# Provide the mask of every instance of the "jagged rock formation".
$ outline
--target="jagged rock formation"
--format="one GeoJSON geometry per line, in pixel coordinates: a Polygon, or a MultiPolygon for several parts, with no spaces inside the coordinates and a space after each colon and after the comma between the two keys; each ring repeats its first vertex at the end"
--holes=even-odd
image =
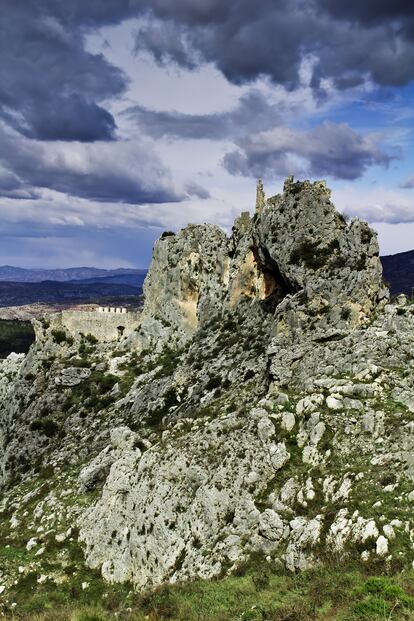
{"type": "Polygon", "coordinates": [[[256,211],[253,220],[245,213],[236,221],[230,240],[216,225],[190,226],[177,233],[164,235],[156,244],[153,261],[144,286],[145,304],[142,319],[142,331],[149,344],[153,338],[184,340],[188,338],[213,315],[235,307],[242,297],[266,303],[276,314],[279,331],[292,333],[300,328],[313,329],[322,334],[331,329],[336,331],[363,323],[380,303],[387,300],[388,292],[383,283],[377,238],[367,224],[355,219],[348,224],[330,202],[330,192],[323,182],[294,182],[290,177],[285,183],[283,194],[266,200],[261,181],[258,185],[256,211]]]}
{"type": "MultiPolygon", "coordinates": [[[[233,569],[254,551],[262,551],[272,564],[296,571],[321,561],[326,554],[405,566],[414,562],[414,527],[411,508],[414,495],[414,384],[412,380],[414,327],[414,307],[403,298],[391,305],[383,283],[376,234],[358,219],[347,223],[331,204],[329,191],[322,182],[295,182],[289,177],[282,194],[267,200],[259,184],[256,214],[239,216],[229,238],[216,226],[190,226],[176,234],[165,234],[157,243],[145,287],[145,304],[136,330],[116,343],[95,343],[86,335],[57,336],[51,325],[37,323],[37,341],[25,358],[11,358],[1,364],[0,454],[4,537],[13,545],[17,524],[24,524],[29,556],[22,572],[42,572],[42,558],[47,558],[48,579],[56,581],[65,555],[55,553],[49,537],[62,537],[76,523],[88,566],[100,569],[106,581],[129,581],[140,589],[163,582],[215,576],[233,569]],[[35,557],[36,546],[44,552],[35,557]]],[[[8,589],[20,575],[12,563],[1,578],[8,589]]]]}

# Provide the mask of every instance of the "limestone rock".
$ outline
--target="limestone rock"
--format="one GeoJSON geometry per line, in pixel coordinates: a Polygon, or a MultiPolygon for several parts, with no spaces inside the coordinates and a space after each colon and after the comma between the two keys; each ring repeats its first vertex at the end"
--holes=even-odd
{"type": "Polygon", "coordinates": [[[100,484],[103,484],[109,473],[110,468],[114,462],[115,458],[110,449],[110,447],[107,447],[100,453],[85,467],[80,472],[79,477],[79,481],[83,490],[89,491],[95,488],[100,484]]]}
{"type": "Polygon", "coordinates": [[[388,542],[387,538],[382,535],[380,535],[377,540],[376,543],[376,551],[377,555],[383,557],[387,555],[388,553],[388,542]]]}
{"type": "Polygon", "coordinates": [[[286,286],[287,293],[293,294],[286,306],[280,319],[280,329],[286,331],[297,330],[302,320],[299,313],[301,295],[312,304],[316,315],[322,315],[319,325],[326,328],[331,321],[338,325],[341,321],[355,325],[371,314],[379,302],[386,301],[388,295],[382,280],[382,272],[376,235],[366,224],[358,220],[353,220],[348,224],[331,203],[329,190],[322,183],[294,182],[289,179],[285,185],[283,194],[268,199],[265,207],[258,215],[254,234],[258,244],[259,254],[266,263],[276,269],[286,286]]]}
{"type": "Polygon", "coordinates": [[[55,384],[67,387],[71,387],[76,386],[86,379],[91,376],[91,371],[89,368],[69,367],[62,370],[59,375],[55,377],[55,384]]]}
{"type": "Polygon", "coordinates": [[[220,571],[220,536],[223,532],[245,538],[229,540],[232,559],[242,557],[244,541],[258,529],[276,544],[281,536],[282,525],[277,515],[270,511],[260,515],[252,499],[274,475],[275,467],[273,446],[277,446],[278,469],[283,467],[287,457],[284,444],[274,445],[271,439],[257,437],[256,420],[249,418],[241,425],[236,416],[225,420],[216,420],[198,430],[194,428],[177,441],[168,440],[164,445],[155,445],[144,452],[137,461],[136,449],[125,444],[122,454],[112,466],[103,490],[102,498],[80,518],[81,536],[86,545],[87,562],[93,567],[101,566],[105,577],[112,581],[131,580],[139,587],[158,583],[170,576],[180,579],[197,575],[211,576],[220,571]],[[246,482],[252,470],[257,474],[257,481],[249,492],[246,482]],[[185,552],[184,563],[177,566],[177,558],[185,552]],[[195,539],[200,543],[196,546],[192,543],[195,539]]]}
{"type": "Polygon", "coordinates": [[[283,521],[277,513],[271,509],[267,509],[260,515],[259,522],[259,532],[262,536],[271,541],[279,541],[283,538],[285,526],[283,521]]]}
{"type": "Polygon", "coordinates": [[[195,331],[204,318],[221,305],[228,284],[229,270],[228,241],[225,234],[216,226],[211,225],[197,226],[191,225],[176,234],[162,236],[155,245],[152,263],[144,284],[145,304],[142,315],[142,334],[150,341],[154,338],[161,338],[166,334],[170,335],[173,329],[179,340],[185,339],[195,331]]]}
{"type": "MultiPolygon", "coordinates": [[[[413,538],[414,426],[411,409],[414,402],[414,306],[406,301],[384,306],[388,295],[382,283],[376,236],[365,223],[344,220],[334,209],[324,184],[287,180],[283,194],[266,200],[263,187],[259,185],[256,215],[243,214],[235,221],[230,237],[213,225],[191,226],[175,234],[164,234],[157,243],[145,287],[144,308],[125,339],[111,333],[86,346],[71,316],[71,338],[58,344],[52,336],[63,316],[37,322],[35,343],[25,357],[10,356],[0,363],[0,525],[6,539],[19,546],[22,536],[33,548],[37,575],[52,580],[49,568],[61,564],[64,576],[64,548],[80,533],[87,565],[100,570],[105,580],[131,583],[139,590],[169,582],[217,576],[234,569],[256,551],[296,572],[315,565],[331,554],[363,560],[395,558],[409,568],[412,551],[405,543],[413,538]]],[[[0,576],[7,588],[30,571],[10,562],[7,576],[0,576]]]]}
{"type": "Polygon", "coordinates": [[[174,338],[178,342],[188,339],[205,321],[224,308],[234,308],[243,297],[266,302],[278,308],[278,331],[292,333],[311,322],[310,314],[317,318],[318,330],[331,331],[333,336],[350,326],[357,326],[370,316],[379,303],[385,303],[389,294],[383,284],[376,233],[365,223],[355,219],[348,224],[330,202],[330,192],[322,183],[294,182],[290,180],[285,184],[284,193],[266,200],[261,181],[258,186],[256,215],[252,221],[246,213],[236,220],[230,240],[218,227],[210,225],[189,226],[176,234],[165,234],[155,245],[152,264],[144,285],[145,303],[141,320],[141,343],[174,338]]]}

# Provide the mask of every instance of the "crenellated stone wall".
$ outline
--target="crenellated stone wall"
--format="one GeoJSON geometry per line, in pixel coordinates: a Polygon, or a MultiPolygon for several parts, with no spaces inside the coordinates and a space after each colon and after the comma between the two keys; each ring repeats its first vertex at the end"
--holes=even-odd
{"type": "Polygon", "coordinates": [[[51,324],[51,329],[62,329],[69,333],[72,337],[77,338],[82,334],[86,335],[89,334],[93,336],[100,342],[105,342],[116,341],[123,337],[127,336],[139,328],[141,321],[139,312],[111,312],[87,311],[65,310],[55,316],[51,324]]]}

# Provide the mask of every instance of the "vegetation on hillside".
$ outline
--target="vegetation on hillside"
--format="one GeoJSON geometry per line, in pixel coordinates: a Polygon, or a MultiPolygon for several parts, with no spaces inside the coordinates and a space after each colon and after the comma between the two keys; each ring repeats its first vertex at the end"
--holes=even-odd
{"type": "MultiPolygon", "coordinates": [[[[402,621],[414,618],[414,576],[412,572],[395,576],[373,576],[359,569],[341,566],[318,568],[299,574],[289,575],[270,572],[265,559],[258,557],[239,569],[236,575],[210,581],[197,580],[186,584],[166,585],[143,594],[135,594],[128,585],[111,585],[103,582],[97,573],[85,569],[76,581],[68,580],[57,585],[49,581],[39,584],[28,576],[24,587],[25,593],[17,605],[3,608],[3,618],[33,621],[108,621],[118,618],[134,621],[320,621],[402,621]]],[[[16,593],[17,599],[23,594],[16,593]]]]}

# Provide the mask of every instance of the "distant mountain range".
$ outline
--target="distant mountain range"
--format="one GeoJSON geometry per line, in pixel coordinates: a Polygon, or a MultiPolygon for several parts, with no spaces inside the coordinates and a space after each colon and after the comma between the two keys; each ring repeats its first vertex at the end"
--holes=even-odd
{"type": "Polygon", "coordinates": [[[414,286],[414,250],[405,252],[381,257],[383,268],[384,280],[389,285],[391,294],[395,295],[400,293],[404,293],[411,297],[414,286]]]}
{"type": "Polygon", "coordinates": [[[44,281],[40,283],[20,282],[0,282],[0,307],[16,306],[39,303],[51,304],[76,303],[103,303],[110,298],[120,298],[129,297],[137,299],[142,292],[141,287],[124,284],[93,283],[44,281]]]}
{"type": "Polygon", "coordinates": [[[135,287],[142,287],[147,272],[143,271],[143,273],[122,273],[115,275],[102,276],[67,281],[71,283],[94,284],[110,284],[127,285],[135,287]]]}
{"type": "Polygon", "coordinates": [[[0,281],[5,282],[33,282],[54,281],[58,282],[81,281],[88,283],[92,282],[95,283],[97,278],[111,279],[111,281],[106,281],[99,280],[99,282],[111,282],[115,284],[122,284],[127,281],[122,280],[126,275],[132,279],[126,284],[142,283],[148,270],[140,269],[121,268],[110,270],[101,269],[92,267],[83,267],[59,269],[27,269],[5,265],[0,267],[0,281]],[[132,282],[133,276],[137,279],[132,282]]]}
{"type": "Polygon", "coordinates": [[[10,266],[0,266],[0,307],[18,306],[38,303],[45,304],[88,303],[122,303],[124,298],[132,301],[142,294],[142,285],[146,275],[146,270],[134,269],[120,269],[108,270],[86,267],[51,270],[27,269],[10,266]]]}

